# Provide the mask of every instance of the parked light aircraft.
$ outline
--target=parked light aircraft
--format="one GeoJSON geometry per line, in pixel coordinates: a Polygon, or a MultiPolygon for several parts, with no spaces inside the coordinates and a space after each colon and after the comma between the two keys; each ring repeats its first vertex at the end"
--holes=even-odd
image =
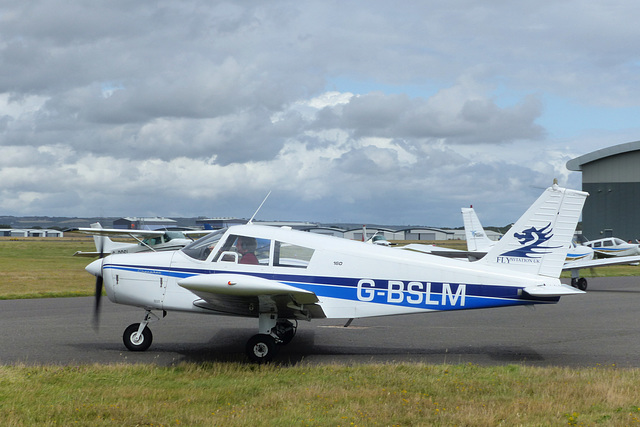
{"type": "Polygon", "coordinates": [[[254,362],[271,361],[279,347],[292,341],[297,329],[297,321],[324,318],[348,319],[346,327],[355,318],[509,306],[557,303],[561,296],[584,293],[561,283],[559,277],[587,193],[561,188],[555,184],[544,192],[511,229],[481,260],[471,263],[312,233],[252,224],[235,226],[216,231],[177,251],[109,255],[88,265],[85,269],[96,277],[96,319],[99,312],[99,299],[103,285],[111,302],[139,307],[144,311],[143,321],[127,326],[122,337],[128,350],[141,351],[148,349],[153,339],[148,323],[171,311],[252,317],[257,319],[258,331],[246,344],[246,355],[254,362]]]}
{"type": "Polygon", "coordinates": [[[363,241],[368,244],[372,244],[384,246],[391,246],[391,244],[384,235],[379,232],[381,231],[378,231],[371,236],[370,238],[366,239],[367,234],[366,231],[366,226],[363,225],[363,241]]]}
{"type": "Polygon", "coordinates": [[[590,247],[598,254],[609,257],[623,257],[635,255],[640,255],[640,245],[626,242],[621,239],[613,237],[609,237],[585,242],[583,245],[590,247]]]}
{"type": "MultiPolygon", "coordinates": [[[[577,244],[572,239],[563,268],[566,271],[571,271],[571,285],[583,291],[587,289],[588,283],[586,278],[580,276],[580,270],[584,268],[593,268],[611,265],[628,264],[638,263],[640,260],[640,256],[630,256],[623,259],[594,259],[594,250],[590,247],[577,244]]],[[[489,239],[486,234],[472,206],[469,208],[462,208],[463,219],[468,250],[478,252],[486,252],[497,243],[489,239]]]]}
{"type": "Polygon", "coordinates": [[[121,253],[132,253],[146,251],[167,251],[180,249],[194,241],[190,236],[201,236],[210,232],[208,231],[185,231],[122,229],[105,229],[98,223],[93,223],[90,228],[74,228],[67,231],[93,235],[96,248],[96,252],[88,252],[78,251],[73,256],[94,257],[102,256],[100,254],[121,253]],[[117,237],[129,237],[139,242],[137,243],[114,242],[108,236],[117,237]]]}

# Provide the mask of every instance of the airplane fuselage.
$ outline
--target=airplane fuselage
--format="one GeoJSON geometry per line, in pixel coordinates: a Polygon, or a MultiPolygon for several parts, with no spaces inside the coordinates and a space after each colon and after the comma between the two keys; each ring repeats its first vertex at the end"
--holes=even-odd
{"type": "MultiPolygon", "coordinates": [[[[250,265],[212,259],[219,246],[204,260],[194,259],[182,251],[132,254],[125,256],[111,255],[103,260],[104,281],[109,299],[114,302],[152,309],[207,312],[257,316],[258,311],[238,307],[223,300],[219,306],[203,304],[198,296],[180,285],[181,280],[200,275],[237,274],[285,284],[318,295],[317,307],[310,311],[310,317],[351,318],[436,311],[556,302],[558,297],[545,298],[533,297],[522,291],[525,287],[560,284],[558,279],[522,274],[513,274],[487,266],[483,267],[426,254],[401,252],[396,249],[365,244],[332,237],[311,235],[303,232],[293,233],[289,231],[285,237],[288,245],[302,245],[314,254],[305,265],[274,265],[272,258],[263,260],[263,265],[250,265]]],[[[279,241],[279,229],[257,226],[243,227],[239,230],[230,229],[227,234],[242,234],[275,244],[279,241]]],[[[251,299],[236,294],[238,306],[252,304],[251,299]]]]}

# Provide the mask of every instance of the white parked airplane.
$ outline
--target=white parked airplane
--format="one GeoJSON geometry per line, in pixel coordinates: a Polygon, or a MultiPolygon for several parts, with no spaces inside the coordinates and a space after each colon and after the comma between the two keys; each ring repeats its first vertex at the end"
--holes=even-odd
{"type": "Polygon", "coordinates": [[[621,239],[613,237],[609,237],[585,242],[583,245],[590,247],[598,254],[609,257],[623,257],[635,255],[640,255],[640,245],[626,242],[621,239]]]}
{"type": "Polygon", "coordinates": [[[101,227],[100,223],[93,223],[90,228],[74,228],[67,231],[74,232],[85,234],[93,235],[96,248],[96,252],[86,252],[78,251],[73,256],[96,257],[114,253],[131,253],[147,251],[163,251],[180,249],[195,241],[187,235],[200,236],[210,232],[208,231],[183,231],[149,230],[107,229],[101,227]],[[139,242],[137,243],[114,242],[108,237],[129,237],[139,242]]]}
{"type": "Polygon", "coordinates": [[[258,333],[248,340],[245,351],[250,360],[260,362],[271,360],[280,345],[287,344],[295,335],[298,320],[325,318],[350,319],[368,317],[497,307],[555,303],[563,296],[583,293],[560,282],[559,277],[587,193],[561,188],[555,185],[546,190],[509,231],[481,260],[471,263],[339,238],[292,230],[251,224],[235,226],[214,232],[178,251],[110,255],[89,264],[85,269],[96,277],[96,320],[103,283],[111,302],[139,307],[144,311],[143,320],[126,328],[123,335],[124,346],[133,351],[147,350],[153,338],[147,324],[160,317],[153,312],[179,311],[210,314],[252,317],[257,319],[258,333]]]}
{"type": "MultiPolygon", "coordinates": [[[[622,259],[594,259],[594,250],[590,247],[577,244],[572,239],[563,268],[563,270],[571,271],[571,285],[585,291],[588,285],[587,279],[579,275],[581,269],[586,268],[593,268],[611,265],[630,264],[634,264],[640,262],[640,256],[629,257],[622,259]]],[[[486,252],[497,243],[489,239],[486,234],[477,216],[473,207],[468,208],[462,208],[463,219],[468,250],[481,253],[486,252]]]]}

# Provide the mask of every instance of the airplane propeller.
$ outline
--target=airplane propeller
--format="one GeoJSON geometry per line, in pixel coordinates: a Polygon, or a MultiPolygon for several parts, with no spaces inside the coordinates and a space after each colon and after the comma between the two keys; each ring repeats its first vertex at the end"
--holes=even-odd
{"type": "Polygon", "coordinates": [[[103,286],[102,267],[103,261],[101,260],[105,257],[104,248],[104,238],[99,238],[100,244],[98,249],[100,262],[100,269],[97,275],[96,273],[95,294],[95,300],[93,320],[93,325],[95,330],[97,331],[99,326],[100,312],[100,303],[102,294],[103,286]]]}

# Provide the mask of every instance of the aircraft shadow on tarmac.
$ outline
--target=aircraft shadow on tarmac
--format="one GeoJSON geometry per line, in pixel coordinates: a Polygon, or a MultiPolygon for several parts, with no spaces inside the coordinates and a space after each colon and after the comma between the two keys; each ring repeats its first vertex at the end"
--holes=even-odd
{"type": "MultiPolygon", "coordinates": [[[[545,358],[528,346],[490,346],[426,347],[422,348],[408,347],[333,345],[329,342],[315,344],[315,331],[300,331],[291,343],[281,348],[273,363],[293,366],[302,363],[329,363],[369,362],[420,361],[431,362],[438,360],[444,363],[459,363],[464,357],[464,363],[475,356],[481,359],[499,363],[543,362],[545,358]]],[[[192,342],[185,343],[167,342],[155,342],[150,349],[143,353],[128,352],[120,342],[83,343],[73,345],[81,351],[86,351],[89,346],[95,351],[114,352],[127,356],[126,361],[133,363],[153,363],[175,365],[182,363],[205,363],[222,362],[249,363],[245,356],[246,336],[252,332],[248,329],[227,329],[216,332],[208,341],[205,336],[202,343],[192,342]]]]}

